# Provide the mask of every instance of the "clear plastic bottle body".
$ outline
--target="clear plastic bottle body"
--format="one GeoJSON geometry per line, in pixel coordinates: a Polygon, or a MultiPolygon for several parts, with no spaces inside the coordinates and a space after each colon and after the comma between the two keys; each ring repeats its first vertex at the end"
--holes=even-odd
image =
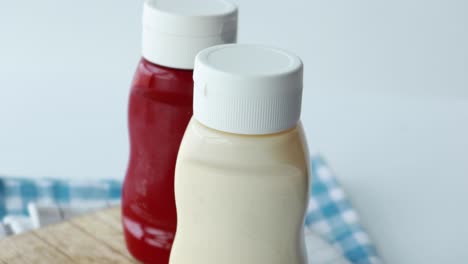
{"type": "Polygon", "coordinates": [[[192,115],[193,85],[191,70],[174,69],[154,64],[143,58],[138,66],[133,82],[129,100],[128,119],[130,142],[130,156],[122,193],[122,216],[124,233],[127,247],[132,255],[143,263],[160,264],[167,264],[169,259],[170,251],[176,229],[177,221],[174,193],[174,172],[177,154],[185,129],[192,115]]]}
{"type": "Polygon", "coordinates": [[[307,263],[304,250],[303,227],[304,217],[308,201],[310,172],[307,146],[301,123],[287,131],[275,134],[250,136],[227,133],[211,129],[192,118],[182,141],[176,164],[175,189],[178,223],[176,236],[171,254],[170,263],[175,264],[299,264],[307,263]]]}

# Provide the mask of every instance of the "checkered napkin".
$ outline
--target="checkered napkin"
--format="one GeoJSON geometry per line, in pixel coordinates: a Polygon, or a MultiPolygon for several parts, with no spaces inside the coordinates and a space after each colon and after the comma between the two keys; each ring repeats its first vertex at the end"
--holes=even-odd
{"type": "MultiPolygon", "coordinates": [[[[108,180],[90,182],[54,180],[49,179],[31,180],[8,178],[0,178],[0,221],[0,237],[14,233],[18,233],[52,223],[100,208],[108,207],[119,202],[121,191],[121,182],[108,180]]],[[[313,156],[312,161],[312,194],[306,218],[305,233],[310,264],[344,264],[348,263],[365,264],[378,264],[382,263],[378,256],[375,248],[360,223],[357,215],[336,179],[331,170],[320,156],[313,156]]]]}
{"type": "Polygon", "coordinates": [[[78,207],[84,204],[89,206],[102,204],[113,203],[120,200],[121,192],[121,183],[118,181],[107,180],[90,182],[91,181],[71,181],[44,179],[33,180],[9,178],[0,178],[0,219],[7,215],[28,215],[28,204],[32,202],[43,205],[56,205],[66,207],[78,207]]]}
{"type": "Polygon", "coordinates": [[[359,217],[346,196],[344,191],[338,182],[336,177],[330,168],[322,157],[317,155],[312,158],[312,179],[311,196],[305,222],[306,232],[312,232],[319,235],[331,244],[343,254],[351,263],[362,264],[379,264],[383,263],[378,254],[368,235],[359,221],[359,217]]]}

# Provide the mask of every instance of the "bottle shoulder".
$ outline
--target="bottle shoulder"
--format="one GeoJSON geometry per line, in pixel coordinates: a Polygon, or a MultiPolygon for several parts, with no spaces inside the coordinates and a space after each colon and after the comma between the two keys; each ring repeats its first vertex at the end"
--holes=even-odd
{"type": "Polygon", "coordinates": [[[188,133],[192,133],[198,138],[205,141],[209,140],[230,142],[230,144],[236,143],[237,144],[261,144],[270,145],[290,140],[297,140],[304,137],[303,127],[300,122],[294,127],[282,132],[270,134],[258,135],[252,135],[238,134],[226,132],[214,129],[206,126],[194,118],[192,117],[189,124],[187,128],[188,133]]]}
{"type": "Polygon", "coordinates": [[[179,152],[179,159],[194,162],[217,164],[221,166],[228,166],[234,164],[241,167],[258,166],[291,166],[303,168],[307,167],[309,157],[306,140],[304,136],[302,125],[300,124],[289,130],[279,133],[268,135],[258,135],[250,136],[227,133],[215,130],[207,127],[192,118],[186,130],[179,152]]]}
{"type": "Polygon", "coordinates": [[[147,88],[165,88],[166,86],[170,86],[174,89],[180,87],[189,86],[192,90],[193,86],[193,70],[186,70],[171,68],[155,64],[149,61],[144,58],[142,58],[137,66],[136,71],[134,75],[133,86],[147,88]]]}
{"type": "Polygon", "coordinates": [[[185,99],[191,102],[193,95],[193,71],[189,70],[174,69],[152,63],[143,58],[142,57],[137,67],[132,83],[132,93],[144,94],[144,96],[155,97],[167,96],[172,97],[174,96],[179,97],[183,100],[185,99]]]}

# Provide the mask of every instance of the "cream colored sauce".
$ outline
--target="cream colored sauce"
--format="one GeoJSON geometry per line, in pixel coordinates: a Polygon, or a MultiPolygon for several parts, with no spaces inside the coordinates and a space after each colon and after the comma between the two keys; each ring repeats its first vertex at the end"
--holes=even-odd
{"type": "Polygon", "coordinates": [[[226,133],[208,128],[192,118],[180,147],[175,174],[175,190],[178,219],[177,231],[171,254],[170,264],[306,264],[307,260],[304,250],[303,224],[309,193],[309,157],[301,123],[295,128],[285,132],[269,135],[246,136],[226,133]]]}

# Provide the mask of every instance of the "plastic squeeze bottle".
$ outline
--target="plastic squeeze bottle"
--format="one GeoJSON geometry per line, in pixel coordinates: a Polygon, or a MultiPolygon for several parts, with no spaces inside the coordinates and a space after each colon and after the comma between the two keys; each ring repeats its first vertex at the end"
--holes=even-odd
{"type": "Polygon", "coordinates": [[[130,139],[130,157],[123,189],[122,204],[123,226],[127,247],[133,256],[142,262],[154,264],[167,264],[177,224],[174,191],[174,171],[177,153],[185,129],[192,115],[193,87],[192,76],[195,56],[200,50],[214,45],[235,42],[237,26],[237,9],[235,5],[222,0],[157,0],[144,3],[143,24],[143,37],[142,58],[138,66],[133,82],[129,99],[128,120],[130,139]]]}
{"type": "Polygon", "coordinates": [[[251,45],[223,45],[205,49],[196,56],[194,75],[194,113],[183,138],[177,159],[175,177],[175,191],[178,219],[178,226],[169,264],[306,264],[307,260],[304,249],[303,224],[308,200],[309,180],[309,160],[306,142],[300,121],[303,65],[299,58],[284,51],[267,47],[251,45]]]}

